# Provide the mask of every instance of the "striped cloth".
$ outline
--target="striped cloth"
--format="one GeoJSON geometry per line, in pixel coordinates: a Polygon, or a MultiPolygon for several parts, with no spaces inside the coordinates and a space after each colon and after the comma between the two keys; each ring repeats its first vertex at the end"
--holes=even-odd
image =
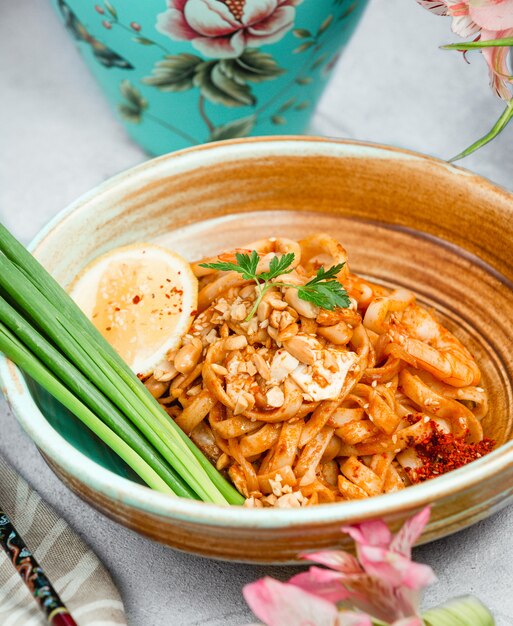
{"type": "MultiPolygon", "coordinates": [[[[47,575],[79,626],[123,626],[127,624],[122,602],[115,586],[108,573],[96,556],[69,526],[28,485],[20,476],[0,458],[0,504],[47,575]]],[[[0,626],[47,626],[44,616],[25,585],[0,547],[0,626]]]]}

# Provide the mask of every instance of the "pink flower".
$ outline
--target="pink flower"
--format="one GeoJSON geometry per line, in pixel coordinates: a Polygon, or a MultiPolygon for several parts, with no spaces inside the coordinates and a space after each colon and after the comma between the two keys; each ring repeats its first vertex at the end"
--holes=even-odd
{"type": "Polygon", "coordinates": [[[266,578],[244,588],[244,595],[253,612],[269,626],[369,626],[371,618],[383,620],[395,626],[423,626],[419,613],[420,590],[436,580],[431,568],[411,561],[411,548],[420,535],[429,518],[429,507],[407,521],[397,535],[393,535],[383,521],[366,522],[343,529],[356,541],[357,558],[343,551],[326,551],[301,555],[306,559],[314,561],[326,567],[322,568],[313,566],[306,572],[296,575],[286,584],[266,578]],[[341,601],[361,612],[338,612],[336,606],[341,601]]]}
{"type": "Polygon", "coordinates": [[[497,31],[513,28],[513,0],[468,0],[467,4],[469,14],[473,21],[482,29],[497,31]]]}
{"type": "Polygon", "coordinates": [[[218,58],[231,58],[240,56],[246,47],[256,47],[278,41],[292,28],[295,17],[295,7],[303,0],[168,0],[168,10],[158,15],[156,29],[175,40],[184,41],[191,41],[193,46],[207,57],[218,58]]]}
{"type": "Polygon", "coordinates": [[[380,521],[368,522],[342,529],[355,539],[358,559],[340,551],[328,551],[302,555],[308,559],[329,567],[329,570],[313,567],[309,571],[293,577],[290,582],[299,586],[308,592],[334,602],[349,601],[358,609],[366,612],[378,619],[388,621],[410,619],[403,624],[422,625],[418,617],[419,613],[420,590],[437,579],[429,566],[411,562],[411,547],[421,533],[429,517],[429,507],[407,521],[397,535],[393,536],[384,522],[380,521]]]}
{"type": "MultiPolygon", "coordinates": [[[[465,38],[475,35],[481,40],[488,40],[509,37],[513,36],[513,0],[416,0],[423,6],[438,15],[452,16],[452,31],[465,38]]],[[[511,99],[510,87],[513,81],[508,68],[507,61],[509,47],[494,47],[481,49],[489,68],[491,86],[498,96],[506,100],[511,99]]]]}
{"type": "Polygon", "coordinates": [[[259,580],[246,586],[243,591],[244,596],[248,604],[256,616],[268,626],[373,626],[368,616],[350,612],[340,613],[335,605],[328,601],[301,589],[297,586],[289,583],[283,583],[268,577],[259,580]]]}
{"type": "Polygon", "coordinates": [[[452,16],[452,31],[463,37],[467,37],[479,32],[483,29],[493,31],[506,30],[513,27],[513,0],[417,0],[419,4],[438,15],[452,16]]]}
{"type": "MultiPolygon", "coordinates": [[[[490,79],[490,84],[492,88],[498,96],[505,100],[509,100],[511,97],[510,89],[513,82],[513,78],[510,73],[508,65],[508,57],[510,48],[506,46],[498,47],[483,48],[482,53],[489,67],[490,79]]],[[[513,28],[503,31],[497,31],[482,30],[480,39],[483,41],[509,37],[513,37],[513,28]]]]}

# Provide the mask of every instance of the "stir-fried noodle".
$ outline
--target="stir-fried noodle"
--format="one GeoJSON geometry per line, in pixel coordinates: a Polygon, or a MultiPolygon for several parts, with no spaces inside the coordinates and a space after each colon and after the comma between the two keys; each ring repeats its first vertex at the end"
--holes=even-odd
{"type": "MultiPolygon", "coordinates": [[[[445,437],[466,446],[466,457],[459,466],[489,451],[494,443],[484,440],[480,421],[487,412],[487,393],[479,385],[481,376],[478,366],[466,348],[425,309],[417,305],[414,293],[403,289],[389,290],[350,273],[345,249],[329,235],[317,234],[299,242],[281,238],[263,240],[248,245],[244,252],[255,250],[260,254],[259,271],[266,271],[273,256],[293,252],[293,271],[286,276],[287,283],[305,284],[320,268],[345,263],[337,278],[350,296],[351,307],[325,311],[298,297],[298,289],[279,287],[268,290],[251,321],[245,321],[257,297],[257,285],[236,272],[217,271],[192,264],[199,281],[199,311],[181,347],[144,382],[180,426],[219,469],[226,472],[240,492],[247,496],[247,506],[299,506],[361,498],[396,491],[426,477],[426,445],[445,437]]],[[[234,261],[237,250],[201,262],[234,261]]]]}

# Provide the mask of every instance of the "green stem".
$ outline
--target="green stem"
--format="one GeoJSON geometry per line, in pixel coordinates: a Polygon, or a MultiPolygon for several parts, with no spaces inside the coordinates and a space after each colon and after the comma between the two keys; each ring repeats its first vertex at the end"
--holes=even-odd
{"type": "Polygon", "coordinates": [[[207,126],[210,134],[214,131],[215,127],[211,121],[206,113],[205,106],[205,99],[203,95],[200,95],[199,100],[198,106],[200,115],[207,126]]]}
{"type": "Polygon", "coordinates": [[[471,154],[491,141],[499,135],[513,117],[513,97],[508,103],[505,109],[495,124],[489,132],[466,149],[456,156],[450,159],[449,162],[453,162],[463,158],[471,154]]]}
{"type": "Polygon", "coordinates": [[[33,379],[53,395],[91,430],[96,434],[117,454],[152,488],[164,493],[173,494],[175,493],[150,466],[127,444],[100,420],[65,387],[9,330],[6,326],[0,322],[0,351],[29,375],[33,379]]]}
{"type": "Polygon", "coordinates": [[[145,112],[145,117],[152,120],[177,135],[189,142],[191,145],[195,145],[201,142],[187,133],[163,120],[157,117],[152,114],[145,112]]]}
{"type": "Polygon", "coordinates": [[[316,44],[305,62],[301,67],[292,80],[289,82],[278,92],[274,96],[255,111],[255,116],[259,115],[283,96],[295,83],[298,77],[304,72],[306,67],[310,64],[322,45],[319,40],[326,31],[311,37],[311,38],[316,44]]]}
{"type": "Polygon", "coordinates": [[[273,96],[266,102],[262,106],[255,110],[254,115],[257,116],[259,115],[272,105],[278,100],[282,98],[284,94],[288,92],[290,88],[294,86],[298,77],[304,72],[306,67],[311,63],[316,54],[316,50],[312,50],[306,61],[292,79],[288,82],[273,96]]]}
{"type": "MultiPolygon", "coordinates": [[[[137,37],[138,33],[128,26],[124,24],[117,20],[116,20],[111,23],[118,26],[131,34],[132,35],[137,37]]],[[[150,42],[155,46],[163,50],[166,54],[171,55],[171,51],[164,46],[153,40],[145,36],[143,37],[150,42]]]]}
{"type": "Polygon", "coordinates": [[[479,49],[490,47],[509,47],[513,46],[513,37],[508,37],[499,39],[483,41],[477,41],[457,43],[444,45],[439,48],[446,50],[459,50],[457,51],[479,49]]]}
{"type": "Polygon", "coordinates": [[[269,288],[271,286],[266,282],[263,288],[260,283],[256,281],[257,283],[257,287],[258,295],[252,308],[248,315],[245,319],[246,322],[249,322],[253,317],[257,311],[259,305],[263,297],[269,288]]]}

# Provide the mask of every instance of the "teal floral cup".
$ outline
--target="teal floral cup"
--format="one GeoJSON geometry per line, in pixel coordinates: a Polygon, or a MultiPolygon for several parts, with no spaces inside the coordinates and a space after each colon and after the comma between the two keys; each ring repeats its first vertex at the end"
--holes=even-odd
{"type": "Polygon", "coordinates": [[[206,142],[254,135],[297,134],[304,132],[336,59],[349,39],[368,0],[166,0],[99,0],[96,4],[91,0],[51,0],[68,30],[73,35],[84,58],[131,137],[148,152],[156,155],[206,142]]]}

